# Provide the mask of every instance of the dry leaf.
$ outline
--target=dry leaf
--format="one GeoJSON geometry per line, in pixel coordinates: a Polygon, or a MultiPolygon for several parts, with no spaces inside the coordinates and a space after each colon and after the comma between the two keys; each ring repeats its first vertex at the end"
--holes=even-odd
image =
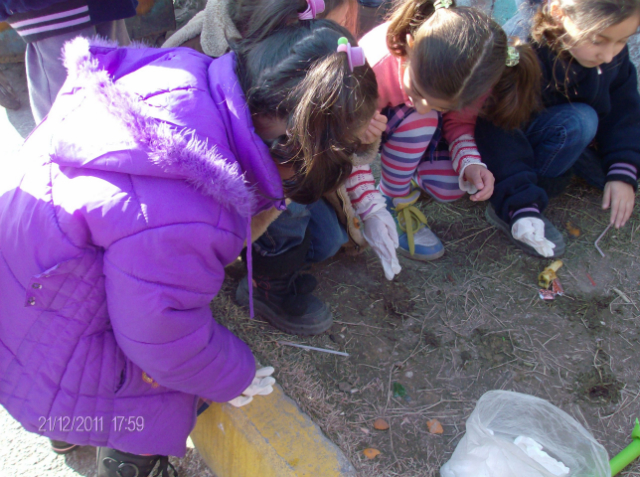
{"type": "Polygon", "coordinates": [[[373,425],[376,430],[386,430],[390,427],[388,423],[383,419],[380,418],[375,420],[374,425],[373,425]]]}
{"type": "Polygon", "coordinates": [[[432,419],[434,420],[427,421],[427,425],[428,429],[431,434],[443,434],[443,428],[441,424],[437,419],[432,419]]]}
{"type": "Polygon", "coordinates": [[[374,448],[367,448],[363,450],[363,453],[367,459],[373,459],[379,455],[380,451],[374,448]]]}
{"type": "Polygon", "coordinates": [[[575,237],[579,237],[581,234],[581,230],[575,226],[572,222],[567,222],[566,224],[566,228],[569,234],[575,237]]]}

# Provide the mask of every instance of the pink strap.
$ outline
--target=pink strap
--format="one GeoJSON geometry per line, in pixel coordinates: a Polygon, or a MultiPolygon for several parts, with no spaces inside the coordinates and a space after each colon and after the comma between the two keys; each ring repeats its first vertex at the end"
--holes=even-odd
{"type": "Polygon", "coordinates": [[[299,20],[311,20],[316,18],[317,14],[322,13],[325,9],[325,5],[324,0],[307,0],[308,8],[302,13],[298,14],[299,20]]]}
{"type": "Polygon", "coordinates": [[[344,52],[347,54],[349,66],[350,69],[353,73],[354,67],[364,66],[366,61],[363,48],[358,46],[353,47],[348,43],[344,44],[339,44],[337,50],[339,52],[344,52]]]}

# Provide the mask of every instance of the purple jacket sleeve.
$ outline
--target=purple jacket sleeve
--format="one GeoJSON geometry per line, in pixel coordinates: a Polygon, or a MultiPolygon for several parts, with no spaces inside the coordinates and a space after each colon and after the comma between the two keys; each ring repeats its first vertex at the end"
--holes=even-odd
{"type": "Polygon", "coordinates": [[[116,340],[127,357],[163,386],[223,403],[236,397],[249,386],[255,374],[255,361],[247,345],[213,319],[209,303],[218,292],[224,279],[223,256],[242,246],[242,238],[204,222],[172,225],[148,229],[116,241],[105,252],[104,268],[108,308],[116,340]]]}

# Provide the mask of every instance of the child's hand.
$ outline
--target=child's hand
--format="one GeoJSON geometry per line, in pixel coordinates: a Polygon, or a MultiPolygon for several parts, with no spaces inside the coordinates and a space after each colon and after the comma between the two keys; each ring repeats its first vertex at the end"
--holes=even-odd
{"type": "Polygon", "coordinates": [[[376,112],[366,130],[362,132],[359,136],[362,144],[372,144],[380,138],[382,134],[386,129],[387,117],[383,115],[378,112],[376,112]]]}
{"type": "Polygon", "coordinates": [[[635,192],[632,186],[622,181],[608,181],[605,186],[602,205],[602,208],[606,210],[611,206],[611,213],[610,224],[615,226],[616,229],[624,226],[630,217],[634,207],[635,197],[635,192]]]}
{"type": "Polygon", "coordinates": [[[478,164],[469,164],[464,170],[464,179],[468,182],[472,183],[478,190],[478,192],[470,196],[471,201],[484,201],[490,198],[493,192],[494,188],[495,179],[493,175],[485,166],[478,164]]]}

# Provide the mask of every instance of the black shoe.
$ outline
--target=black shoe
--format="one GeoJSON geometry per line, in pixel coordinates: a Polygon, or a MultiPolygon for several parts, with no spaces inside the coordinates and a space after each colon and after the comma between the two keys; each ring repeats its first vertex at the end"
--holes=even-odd
{"type": "Polygon", "coordinates": [[[51,447],[54,453],[61,455],[67,454],[71,452],[80,447],[79,445],[73,444],[68,443],[63,441],[50,439],[51,447]]]}
{"type": "Polygon", "coordinates": [[[565,251],[565,244],[561,233],[545,216],[541,215],[541,218],[545,226],[545,238],[555,244],[554,253],[553,257],[544,257],[537,252],[534,248],[521,241],[514,238],[511,232],[511,226],[503,220],[499,218],[491,204],[487,204],[485,211],[485,215],[488,222],[496,227],[505,233],[512,243],[530,255],[540,258],[557,258],[563,255],[565,251]]]}
{"type": "Polygon", "coordinates": [[[114,449],[103,447],[97,447],[97,464],[98,468],[97,477],[178,477],[177,471],[169,461],[167,456],[154,455],[148,456],[139,455],[122,452],[114,449]],[[158,463],[158,467],[153,475],[151,473],[158,463]],[[169,469],[173,470],[173,476],[170,476],[169,469]]]}
{"type": "MultiPolygon", "coordinates": [[[[315,288],[315,279],[310,275],[294,275],[283,278],[271,278],[254,275],[253,303],[256,313],[264,318],[273,326],[289,334],[302,335],[316,335],[322,333],[330,328],[333,322],[332,314],[328,306],[310,292],[315,288]]],[[[236,299],[238,303],[245,306],[249,306],[249,293],[247,276],[241,280],[236,292],[236,299]]]]}

